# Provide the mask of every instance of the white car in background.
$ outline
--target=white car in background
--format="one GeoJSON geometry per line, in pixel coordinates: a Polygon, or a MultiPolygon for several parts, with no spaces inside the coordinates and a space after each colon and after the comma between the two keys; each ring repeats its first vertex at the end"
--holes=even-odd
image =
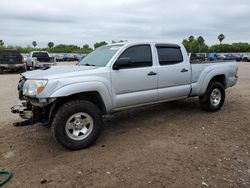
{"type": "Polygon", "coordinates": [[[246,62],[250,61],[250,54],[245,54],[247,55],[243,55],[242,59],[245,63],[246,62]]]}

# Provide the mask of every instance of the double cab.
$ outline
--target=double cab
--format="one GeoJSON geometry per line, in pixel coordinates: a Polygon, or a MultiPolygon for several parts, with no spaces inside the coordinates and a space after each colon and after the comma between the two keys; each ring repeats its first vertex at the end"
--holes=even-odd
{"type": "Polygon", "coordinates": [[[70,149],[80,149],[88,147],[95,142],[101,132],[103,123],[102,116],[126,109],[146,105],[188,98],[189,97],[199,97],[201,108],[211,112],[216,112],[222,107],[225,99],[225,90],[235,85],[237,81],[237,67],[236,62],[230,61],[198,62],[190,63],[190,58],[182,44],[174,44],[155,42],[129,42],[127,43],[120,43],[103,46],[97,49],[88,55],[76,65],[70,66],[61,66],[51,67],[45,70],[36,70],[23,73],[18,85],[19,96],[21,104],[12,108],[12,113],[19,113],[21,117],[29,119],[32,123],[42,123],[51,127],[53,133],[57,141],[62,145],[70,149]]]}

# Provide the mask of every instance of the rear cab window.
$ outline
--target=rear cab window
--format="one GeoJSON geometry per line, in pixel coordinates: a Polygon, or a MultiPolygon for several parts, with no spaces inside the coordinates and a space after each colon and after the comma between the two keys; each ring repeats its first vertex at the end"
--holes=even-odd
{"type": "Polygon", "coordinates": [[[15,50],[0,50],[0,59],[1,63],[3,62],[5,63],[10,61],[13,62],[22,62],[22,57],[21,53],[15,50]]]}
{"type": "Polygon", "coordinates": [[[49,56],[47,52],[33,52],[33,53],[32,57],[43,58],[49,58],[49,56]]]}
{"type": "Polygon", "coordinates": [[[163,66],[165,65],[169,65],[181,63],[183,62],[183,57],[182,52],[180,46],[176,45],[164,45],[158,44],[160,45],[156,45],[157,52],[159,61],[159,64],[163,66]]]}

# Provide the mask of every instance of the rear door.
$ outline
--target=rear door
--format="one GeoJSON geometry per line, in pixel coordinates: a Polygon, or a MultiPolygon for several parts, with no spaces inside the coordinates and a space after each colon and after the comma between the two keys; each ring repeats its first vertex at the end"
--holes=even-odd
{"type": "Polygon", "coordinates": [[[159,100],[167,100],[183,98],[188,96],[190,92],[191,86],[191,69],[189,61],[189,59],[183,57],[181,47],[177,45],[170,45],[158,44],[156,45],[156,49],[158,56],[158,60],[159,66],[158,70],[159,76],[158,86],[159,100]]]}
{"type": "MultiPolygon", "coordinates": [[[[114,95],[113,93],[113,101],[115,108],[119,108],[147,103],[153,102],[157,101],[158,96],[157,89],[157,77],[158,79],[157,71],[157,67],[152,57],[152,47],[148,44],[142,45],[137,45],[129,47],[117,58],[128,58],[131,60],[131,64],[122,68],[118,70],[111,70],[111,76],[114,95]]],[[[115,62],[113,66],[115,66],[115,62]]]]}

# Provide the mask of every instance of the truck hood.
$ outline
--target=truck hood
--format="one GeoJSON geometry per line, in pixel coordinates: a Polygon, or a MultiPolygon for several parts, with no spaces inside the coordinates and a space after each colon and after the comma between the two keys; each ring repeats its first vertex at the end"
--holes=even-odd
{"type": "Polygon", "coordinates": [[[54,79],[63,77],[67,77],[76,76],[76,72],[77,74],[77,75],[82,72],[86,72],[85,71],[98,68],[99,67],[89,66],[83,66],[74,65],[70,65],[66,66],[53,66],[47,69],[41,69],[32,71],[28,71],[24,73],[21,75],[28,79],[54,79]]]}

